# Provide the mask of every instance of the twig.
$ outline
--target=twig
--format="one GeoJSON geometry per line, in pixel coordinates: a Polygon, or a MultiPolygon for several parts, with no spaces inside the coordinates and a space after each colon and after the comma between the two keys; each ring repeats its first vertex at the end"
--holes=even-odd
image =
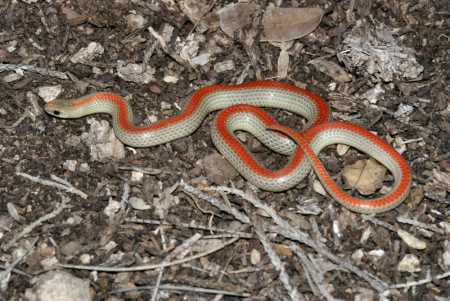
{"type": "Polygon", "coordinates": [[[248,217],[244,214],[240,212],[235,208],[224,205],[223,202],[222,202],[215,198],[199,190],[188,184],[181,181],[180,184],[181,188],[186,192],[195,195],[195,196],[208,202],[212,205],[225,212],[233,216],[238,220],[242,222],[247,224],[251,222],[250,221],[248,217]]]}
{"type": "Polygon", "coordinates": [[[141,172],[145,174],[152,175],[158,175],[162,173],[168,173],[168,172],[158,169],[147,167],[148,168],[144,167],[130,166],[119,166],[118,169],[121,170],[141,172]]]}
{"type": "Polygon", "coordinates": [[[397,221],[401,223],[408,224],[421,228],[435,232],[439,234],[444,235],[445,233],[445,231],[441,229],[440,229],[434,225],[430,224],[428,224],[411,219],[404,216],[398,216],[397,219],[397,221]]]}
{"type": "MultiPolygon", "coordinates": [[[[5,267],[4,271],[0,272],[0,290],[2,291],[6,291],[8,287],[8,285],[12,271],[16,271],[14,267],[18,265],[22,260],[30,254],[34,247],[34,246],[38,239],[35,239],[31,246],[31,248],[26,252],[20,256],[12,263],[5,267]]],[[[26,276],[30,276],[29,275],[25,273],[20,271],[19,275],[20,274],[25,274],[26,276]]]]}
{"type": "Polygon", "coordinates": [[[220,186],[221,187],[210,188],[210,190],[221,191],[237,195],[248,201],[257,208],[263,209],[274,221],[280,228],[279,234],[291,239],[307,245],[314,249],[318,253],[324,256],[344,269],[349,271],[357,275],[368,282],[371,286],[379,292],[385,291],[388,286],[386,283],[374,275],[357,267],[347,260],[339,257],[332,252],[323,244],[310,238],[308,234],[294,228],[284,219],[277,215],[274,209],[262,203],[260,200],[237,189],[220,186]]]}
{"type": "MultiPolygon", "coordinates": [[[[159,286],[160,290],[167,290],[184,291],[197,293],[214,294],[218,294],[231,296],[244,297],[250,297],[251,295],[247,293],[240,293],[227,291],[223,290],[203,288],[197,287],[178,285],[164,284],[159,286]]],[[[140,286],[132,288],[127,288],[119,289],[109,292],[109,294],[116,294],[139,290],[144,290],[153,289],[155,286],[140,286]]]]}
{"type": "Polygon", "coordinates": [[[261,224],[262,223],[258,222],[255,217],[253,222],[254,228],[257,235],[272,263],[272,264],[279,273],[279,278],[285,288],[290,296],[291,300],[296,301],[306,300],[298,291],[296,287],[292,285],[292,282],[285,268],[285,264],[281,260],[272,247],[269,240],[265,234],[261,224]]]}
{"type": "Polygon", "coordinates": [[[374,224],[377,225],[381,226],[393,232],[397,232],[397,229],[393,226],[385,222],[380,220],[373,216],[367,215],[363,215],[362,218],[364,220],[369,221],[374,224]]]}
{"type": "Polygon", "coordinates": [[[58,215],[65,209],[70,207],[69,202],[69,198],[63,195],[61,195],[62,199],[61,203],[59,203],[53,211],[41,217],[27,226],[18,234],[6,244],[3,248],[5,250],[9,249],[12,246],[20,239],[29,233],[35,228],[42,224],[44,222],[53,218],[54,218],[58,215]]]}
{"type": "Polygon", "coordinates": [[[449,277],[450,277],[450,271],[448,271],[446,272],[433,277],[429,274],[428,273],[427,277],[421,280],[409,282],[401,284],[397,284],[393,285],[390,286],[391,289],[404,288],[408,288],[413,286],[417,286],[429,283],[433,281],[443,279],[449,277]]]}
{"type": "Polygon", "coordinates": [[[318,265],[314,264],[298,246],[292,243],[291,243],[289,247],[299,258],[301,262],[311,288],[315,291],[319,291],[314,295],[322,295],[326,300],[331,301],[335,301],[340,300],[334,298],[328,291],[325,286],[323,282],[323,276],[326,271],[321,270],[318,265]]]}
{"type": "Polygon", "coordinates": [[[175,223],[171,223],[157,220],[141,219],[132,217],[134,218],[128,218],[124,220],[127,222],[156,225],[163,226],[167,226],[177,228],[186,228],[202,230],[212,232],[219,232],[232,234],[234,236],[238,236],[242,238],[253,238],[255,234],[244,232],[231,230],[209,226],[199,225],[193,224],[194,220],[190,223],[181,223],[179,222],[175,223]]]}
{"type": "MultiPolygon", "coordinates": [[[[179,257],[184,257],[184,256],[188,251],[192,249],[192,246],[203,236],[197,233],[193,235],[193,236],[186,240],[180,245],[173,250],[169,255],[165,257],[162,263],[169,262],[174,258],[179,257]]],[[[151,301],[156,301],[158,296],[158,293],[164,270],[164,267],[160,267],[157,279],[154,290],[153,291],[151,301]]]]}
{"type": "Polygon", "coordinates": [[[154,269],[158,269],[162,267],[167,267],[177,265],[203,257],[216,252],[233,243],[237,241],[240,237],[235,237],[229,240],[222,244],[209,250],[186,258],[169,262],[165,262],[157,264],[150,264],[138,266],[128,267],[107,267],[86,265],[82,265],[62,264],[58,265],[61,267],[74,269],[85,270],[89,270],[107,272],[129,272],[150,270],[154,269]]]}
{"type": "Polygon", "coordinates": [[[42,75],[47,76],[55,77],[61,79],[69,79],[68,77],[65,73],[48,69],[46,68],[37,67],[32,65],[18,64],[0,64],[0,72],[7,71],[16,71],[17,69],[21,69],[21,70],[34,72],[42,75]]]}
{"type": "Polygon", "coordinates": [[[44,185],[58,188],[67,192],[75,194],[79,196],[84,199],[87,199],[88,195],[80,190],[76,188],[69,183],[65,181],[65,183],[64,184],[59,181],[53,181],[39,178],[39,177],[32,176],[28,174],[20,172],[16,172],[16,175],[21,176],[34,182],[44,185]]]}
{"type": "Polygon", "coordinates": [[[6,129],[4,130],[13,129],[22,123],[25,118],[30,117],[30,112],[27,110],[22,113],[22,114],[12,125],[8,125],[0,124],[0,129],[6,129]]]}
{"type": "MultiPolygon", "coordinates": [[[[34,276],[30,274],[23,271],[19,269],[14,268],[10,270],[12,271],[10,272],[13,272],[20,275],[25,276],[29,278],[31,278],[34,276]]],[[[10,268],[10,266],[2,265],[0,265],[0,269],[6,270],[10,268]]]]}

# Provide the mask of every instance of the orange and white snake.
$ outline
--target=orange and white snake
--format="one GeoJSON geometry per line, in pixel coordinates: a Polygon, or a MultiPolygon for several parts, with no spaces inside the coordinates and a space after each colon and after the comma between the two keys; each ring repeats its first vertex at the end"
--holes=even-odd
{"type": "Polygon", "coordinates": [[[387,211],[399,205],[407,196],[411,185],[412,177],[408,164],[395,149],[379,137],[360,127],[346,122],[329,122],[330,112],[325,100],[311,92],[288,84],[271,81],[255,81],[235,86],[213,85],[202,88],[195,93],[180,114],[146,126],[136,126],[133,122],[133,114],[128,102],[119,96],[108,92],[101,92],[74,99],[57,99],[46,104],[45,111],[51,115],[61,118],[77,118],[96,113],[107,113],[112,115],[114,132],[123,143],[135,147],[146,147],[162,144],[189,135],[195,131],[210,112],[220,110],[212,127],[212,140],[224,157],[249,181],[261,189],[272,191],[283,191],[291,188],[300,182],[308,173],[312,167],[325,188],[335,200],[352,211],[363,213],[374,213],[387,211]],[[347,144],[369,155],[388,168],[395,180],[391,191],[382,197],[371,199],[362,199],[353,197],[346,193],[334,182],[317,156],[322,149],[331,144],[347,144]],[[288,164],[279,170],[271,171],[260,164],[232,133],[237,130],[248,131],[273,151],[286,155],[292,155],[288,164]],[[280,108],[305,117],[308,121],[305,131],[299,132],[281,125],[259,107],[280,108]]]}

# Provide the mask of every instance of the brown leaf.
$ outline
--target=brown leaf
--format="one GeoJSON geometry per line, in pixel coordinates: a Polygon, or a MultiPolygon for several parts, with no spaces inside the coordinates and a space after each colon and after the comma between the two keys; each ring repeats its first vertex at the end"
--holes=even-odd
{"type": "Polygon", "coordinates": [[[323,15],[323,10],[320,8],[282,8],[272,7],[267,9],[264,15],[263,20],[264,36],[261,40],[268,41],[277,41],[281,42],[296,39],[304,36],[312,32],[319,25],[323,15]]]}
{"type": "Polygon", "coordinates": [[[241,29],[252,22],[251,16],[255,12],[259,5],[248,3],[238,3],[236,4],[229,5],[221,9],[218,13],[220,20],[220,27],[228,36],[233,37],[235,32],[241,29]]]}

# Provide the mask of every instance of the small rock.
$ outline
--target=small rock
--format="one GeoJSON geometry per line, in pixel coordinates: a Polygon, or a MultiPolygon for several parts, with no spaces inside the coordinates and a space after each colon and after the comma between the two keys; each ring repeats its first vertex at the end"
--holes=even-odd
{"type": "Polygon", "coordinates": [[[220,73],[228,71],[234,70],[235,67],[234,62],[235,61],[229,60],[225,60],[227,61],[220,62],[215,64],[214,66],[214,70],[218,73],[220,73]]]}
{"type": "Polygon", "coordinates": [[[48,102],[55,99],[61,94],[62,90],[62,86],[60,85],[56,85],[54,86],[43,86],[38,88],[38,95],[46,102],[48,102]]]}
{"type": "Polygon", "coordinates": [[[89,281],[78,278],[64,271],[51,271],[39,276],[33,288],[26,290],[25,297],[30,301],[88,301],[92,300],[89,285],[89,281]]]}
{"type": "Polygon", "coordinates": [[[147,210],[151,208],[151,206],[146,203],[142,198],[135,197],[131,197],[129,200],[129,204],[131,205],[133,209],[138,210],[147,210]]]}
{"type": "Polygon", "coordinates": [[[320,195],[326,196],[327,194],[327,193],[321,182],[318,180],[314,180],[313,185],[313,190],[317,193],[322,194],[320,195]]]}
{"type": "Polygon", "coordinates": [[[83,137],[90,148],[90,153],[92,161],[104,161],[108,159],[118,160],[119,159],[123,159],[125,156],[125,149],[123,144],[118,140],[108,122],[102,119],[100,122],[93,118],[89,118],[87,122],[90,124],[90,129],[88,134],[83,134],[83,137]]]}
{"type": "Polygon", "coordinates": [[[132,171],[131,174],[131,182],[136,182],[134,183],[141,182],[144,176],[144,173],[140,171],[132,171]]]}
{"type": "Polygon", "coordinates": [[[66,255],[67,256],[73,256],[77,254],[81,250],[81,246],[80,241],[71,241],[67,243],[63,245],[62,244],[61,250],[62,254],[66,255]]]}
{"type": "Polygon", "coordinates": [[[80,262],[85,265],[90,264],[93,258],[93,256],[89,254],[84,254],[80,255],[80,262]]]}
{"type": "Polygon", "coordinates": [[[147,22],[146,17],[145,19],[142,15],[136,14],[130,14],[126,17],[127,25],[127,26],[130,31],[135,31],[144,28],[144,27],[147,22]]]}
{"type": "Polygon", "coordinates": [[[421,250],[426,248],[427,246],[426,242],[420,240],[408,232],[398,228],[397,233],[402,240],[410,247],[412,248],[421,250]]]}
{"type": "Polygon", "coordinates": [[[22,78],[23,76],[23,74],[15,73],[16,72],[12,72],[6,75],[2,78],[2,81],[6,83],[10,83],[18,80],[22,78]]]}
{"type": "Polygon", "coordinates": [[[442,261],[444,266],[448,268],[450,268],[450,241],[448,240],[447,239],[444,243],[444,251],[442,255],[442,261]]]}
{"type": "Polygon", "coordinates": [[[154,75],[156,71],[155,69],[149,66],[145,66],[141,64],[130,63],[130,64],[123,65],[123,62],[119,62],[117,68],[117,73],[119,77],[126,81],[136,83],[147,84],[155,80],[154,75]]]}
{"type": "Polygon", "coordinates": [[[90,166],[86,163],[81,163],[79,169],[80,172],[82,172],[86,173],[90,171],[90,166]]]}
{"type": "Polygon", "coordinates": [[[75,54],[71,57],[70,61],[73,63],[89,64],[93,59],[103,54],[104,52],[104,48],[101,44],[94,42],[90,42],[87,47],[83,48],[82,48],[75,54]]]}
{"type": "Polygon", "coordinates": [[[261,261],[261,254],[258,250],[254,249],[252,249],[250,255],[250,261],[252,265],[258,265],[261,261]]]}
{"type": "Polygon", "coordinates": [[[382,249],[376,249],[368,252],[367,254],[372,260],[372,261],[376,263],[378,261],[383,257],[385,256],[385,251],[382,249]]]}
{"type": "Polygon", "coordinates": [[[407,272],[412,273],[421,271],[420,264],[420,262],[417,256],[412,254],[406,254],[403,258],[399,263],[397,269],[401,272],[407,272]]]}
{"type": "Polygon", "coordinates": [[[113,200],[109,200],[108,205],[104,208],[103,212],[106,216],[111,217],[118,212],[121,208],[121,203],[117,201],[113,200]]]}
{"type": "Polygon", "coordinates": [[[361,264],[362,262],[362,260],[364,256],[364,251],[361,249],[357,249],[356,252],[355,250],[351,256],[352,260],[357,264],[361,264]]]}
{"type": "Polygon", "coordinates": [[[338,144],[336,148],[337,154],[340,156],[342,156],[346,154],[350,147],[350,146],[342,144],[338,144]]]}
{"type": "Polygon", "coordinates": [[[78,163],[77,160],[67,160],[63,163],[63,167],[68,170],[72,172],[74,172],[76,170],[77,164],[78,163]]]}
{"type": "Polygon", "coordinates": [[[178,82],[179,80],[178,76],[173,75],[169,75],[169,74],[164,76],[163,81],[167,83],[173,83],[173,84],[178,82]]]}
{"type": "Polygon", "coordinates": [[[343,176],[346,182],[350,187],[354,187],[363,195],[368,195],[372,194],[382,186],[386,172],[386,168],[373,159],[366,160],[359,160],[353,164],[345,167],[343,171],[343,176]]]}
{"type": "Polygon", "coordinates": [[[238,176],[237,172],[229,162],[223,158],[219,153],[213,153],[206,156],[202,161],[202,166],[206,173],[206,175],[209,181],[215,184],[222,185],[226,184],[229,181],[238,176]]]}

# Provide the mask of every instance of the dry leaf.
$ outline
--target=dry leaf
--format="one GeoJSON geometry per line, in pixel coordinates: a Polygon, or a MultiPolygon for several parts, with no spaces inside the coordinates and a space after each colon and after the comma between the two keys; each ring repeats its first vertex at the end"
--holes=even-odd
{"type": "Polygon", "coordinates": [[[281,42],[296,39],[304,36],[315,30],[320,23],[324,12],[321,8],[282,8],[272,7],[267,9],[264,15],[262,23],[263,23],[264,34],[263,41],[277,41],[281,42]]]}
{"type": "Polygon", "coordinates": [[[250,3],[239,3],[235,4],[232,4],[225,7],[218,11],[218,13],[220,20],[220,27],[228,36],[233,37],[235,32],[241,29],[252,22],[251,15],[258,9],[258,5],[250,3]]]}
{"type": "Polygon", "coordinates": [[[309,63],[316,67],[320,72],[324,73],[329,76],[334,80],[338,82],[350,82],[352,79],[351,75],[348,73],[340,66],[334,62],[321,59],[316,59],[309,62],[309,63]]]}
{"type": "Polygon", "coordinates": [[[194,24],[198,23],[205,15],[209,10],[210,9],[210,5],[209,1],[205,0],[185,0],[180,2],[180,5],[179,3],[181,9],[188,17],[194,24]]]}
{"type": "Polygon", "coordinates": [[[343,172],[343,176],[349,186],[354,187],[363,195],[369,195],[373,193],[382,186],[386,171],[386,168],[378,163],[377,161],[372,159],[366,160],[359,160],[353,164],[345,167],[343,172]]]}

